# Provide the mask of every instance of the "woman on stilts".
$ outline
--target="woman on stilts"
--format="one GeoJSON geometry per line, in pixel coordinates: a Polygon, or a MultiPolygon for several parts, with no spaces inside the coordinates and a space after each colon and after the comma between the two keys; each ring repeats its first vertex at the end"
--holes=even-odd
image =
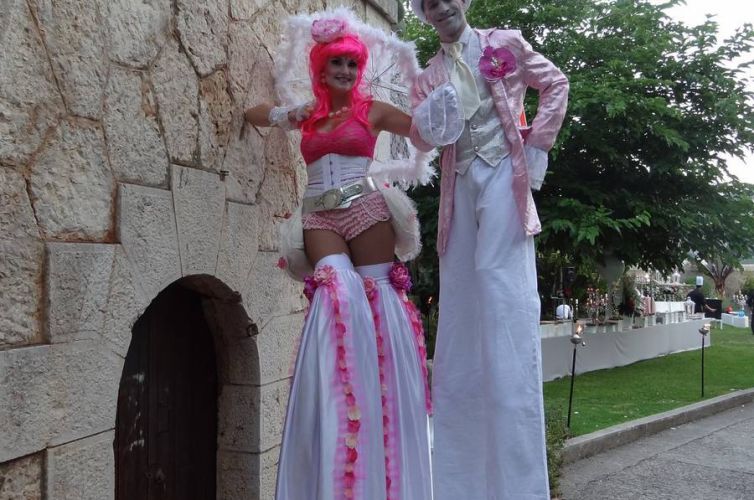
{"type": "Polygon", "coordinates": [[[302,131],[301,151],[307,165],[308,183],[301,209],[305,254],[314,271],[305,280],[305,292],[310,301],[293,378],[278,469],[276,500],[386,499],[431,500],[431,485],[428,422],[429,400],[424,342],[420,316],[406,295],[411,283],[404,264],[394,262],[397,232],[400,237],[406,227],[417,229],[415,210],[402,193],[387,189],[369,175],[378,134],[383,131],[408,136],[412,118],[390,104],[374,100],[365,90],[364,76],[370,50],[356,31],[360,24],[350,12],[342,10],[295,19],[310,22],[313,41],[308,56],[313,101],[305,105],[283,107],[261,104],[246,111],[245,120],[255,126],[275,126],[302,131]]]}

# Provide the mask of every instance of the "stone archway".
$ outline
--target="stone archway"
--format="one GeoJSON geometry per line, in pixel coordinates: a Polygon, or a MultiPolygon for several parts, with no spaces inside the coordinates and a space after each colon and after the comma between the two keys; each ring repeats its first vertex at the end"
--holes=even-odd
{"type": "Polygon", "coordinates": [[[259,499],[263,488],[262,410],[257,327],[249,318],[239,295],[214,276],[194,275],[177,280],[160,292],[134,324],[132,339],[127,353],[119,391],[114,447],[116,500],[135,498],[259,499]]]}

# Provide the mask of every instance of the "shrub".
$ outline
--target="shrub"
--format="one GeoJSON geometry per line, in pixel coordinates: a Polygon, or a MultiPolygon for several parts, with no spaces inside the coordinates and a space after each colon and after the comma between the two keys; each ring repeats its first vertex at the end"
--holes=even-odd
{"type": "Polygon", "coordinates": [[[547,462],[551,496],[559,495],[559,484],[563,459],[563,450],[565,441],[568,437],[568,431],[566,424],[565,410],[560,404],[548,404],[545,408],[546,442],[547,452],[547,462]]]}

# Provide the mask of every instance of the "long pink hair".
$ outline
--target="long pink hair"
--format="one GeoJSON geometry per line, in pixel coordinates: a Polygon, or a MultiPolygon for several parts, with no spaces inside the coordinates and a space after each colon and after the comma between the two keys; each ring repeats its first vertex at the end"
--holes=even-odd
{"type": "Polygon", "coordinates": [[[372,128],[368,121],[369,104],[372,100],[371,95],[363,93],[361,86],[364,72],[369,55],[368,48],[355,34],[346,34],[328,43],[316,43],[310,52],[310,61],[309,68],[315,102],[314,108],[309,118],[302,123],[302,133],[306,135],[314,132],[316,123],[326,117],[331,110],[330,103],[330,91],[326,83],[321,82],[321,77],[329,60],[334,57],[350,57],[356,61],[358,69],[355,83],[350,92],[351,107],[354,117],[368,128],[372,128]]]}

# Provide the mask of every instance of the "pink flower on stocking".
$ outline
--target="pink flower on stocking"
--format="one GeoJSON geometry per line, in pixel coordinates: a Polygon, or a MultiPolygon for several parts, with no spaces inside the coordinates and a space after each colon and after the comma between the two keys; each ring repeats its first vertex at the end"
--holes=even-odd
{"type": "Polygon", "coordinates": [[[406,265],[400,262],[395,262],[389,274],[390,281],[394,288],[408,293],[412,287],[411,277],[406,265]]]}
{"type": "Polygon", "coordinates": [[[334,267],[326,265],[316,269],[313,276],[318,286],[324,286],[330,285],[334,282],[336,273],[334,267]]]}
{"type": "Polygon", "coordinates": [[[304,279],[304,288],[303,292],[307,299],[308,299],[310,303],[313,299],[314,294],[318,286],[313,276],[306,276],[304,279]]]}
{"type": "Polygon", "coordinates": [[[364,286],[367,297],[370,301],[374,299],[376,291],[376,284],[375,280],[371,277],[364,277],[364,286]]]}

